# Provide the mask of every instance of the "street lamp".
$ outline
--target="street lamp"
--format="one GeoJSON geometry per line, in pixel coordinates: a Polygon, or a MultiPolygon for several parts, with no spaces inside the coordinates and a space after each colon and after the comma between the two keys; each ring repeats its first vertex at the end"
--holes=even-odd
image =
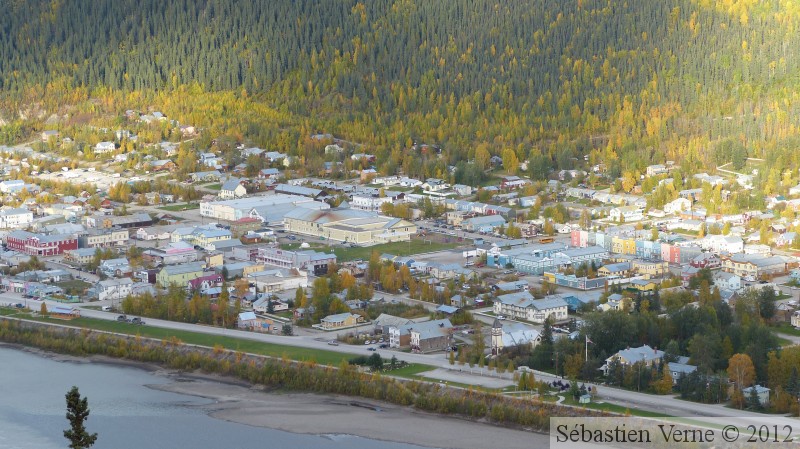
{"type": "Polygon", "coordinates": [[[641,373],[642,367],[644,364],[645,356],[646,355],[642,354],[642,360],[639,367],[637,382],[637,392],[640,391],[641,377],[641,373]]]}

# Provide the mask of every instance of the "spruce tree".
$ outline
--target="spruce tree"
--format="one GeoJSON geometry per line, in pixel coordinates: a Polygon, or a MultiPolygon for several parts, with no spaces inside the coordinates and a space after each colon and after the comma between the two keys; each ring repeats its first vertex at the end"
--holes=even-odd
{"type": "Polygon", "coordinates": [[[70,429],[63,431],[64,437],[70,441],[69,449],[86,449],[92,446],[95,442],[97,438],[97,433],[89,434],[86,430],[84,424],[90,413],[87,397],[81,398],[78,387],[74,386],[66,395],[67,410],[66,417],[70,423],[70,429]]]}

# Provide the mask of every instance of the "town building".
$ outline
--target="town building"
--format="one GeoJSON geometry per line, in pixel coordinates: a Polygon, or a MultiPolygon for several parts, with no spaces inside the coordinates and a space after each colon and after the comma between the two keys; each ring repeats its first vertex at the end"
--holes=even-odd
{"type": "Polygon", "coordinates": [[[114,142],[104,141],[103,142],[99,142],[95,145],[94,150],[94,154],[105,154],[116,151],[116,147],[114,142]]]}
{"type": "Polygon", "coordinates": [[[601,368],[606,376],[608,374],[611,364],[618,361],[623,368],[628,367],[636,363],[642,363],[648,367],[660,363],[664,356],[665,352],[652,348],[646,345],[636,348],[628,348],[620,351],[606,359],[606,363],[601,368]]]}
{"type": "Polygon", "coordinates": [[[95,248],[118,247],[124,246],[129,241],[129,232],[125,229],[92,229],[85,234],[78,237],[78,243],[80,248],[95,248]]]}
{"type": "Polygon", "coordinates": [[[125,278],[113,278],[100,281],[95,285],[94,290],[99,301],[110,300],[122,300],[131,294],[131,288],[134,283],[132,279],[127,277],[125,278]]]}
{"type": "Polygon", "coordinates": [[[491,349],[493,355],[499,355],[504,349],[517,346],[530,345],[532,349],[540,342],[541,338],[540,332],[530,326],[523,323],[503,321],[495,319],[491,331],[491,349]]]}
{"type": "Polygon", "coordinates": [[[758,398],[759,402],[762,406],[768,406],[770,401],[770,389],[766,387],[759,385],[755,385],[746,388],[742,388],[742,394],[746,401],[749,401],[755,391],[755,394],[758,398]]]}
{"type": "Polygon", "coordinates": [[[253,283],[258,292],[262,292],[269,293],[308,287],[308,279],[307,272],[294,268],[289,269],[273,269],[254,272],[246,275],[246,278],[253,283]]]}
{"type": "Polygon", "coordinates": [[[373,321],[373,324],[375,329],[375,333],[388,336],[390,327],[398,327],[415,323],[411,319],[394,316],[382,313],[373,321]]]}
{"type": "Polygon", "coordinates": [[[95,254],[98,250],[95,248],[80,248],[76,249],[64,251],[64,261],[73,264],[82,266],[91,263],[94,259],[95,254]]]}
{"type": "Polygon", "coordinates": [[[535,323],[543,324],[547,318],[552,317],[553,321],[561,321],[567,319],[568,315],[568,305],[561,297],[553,296],[538,300],[534,299],[528,290],[519,292],[501,295],[495,298],[493,310],[495,314],[507,316],[511,318],[525,320],[535,323]]]}
{"type": "Polygon", "coordinates": [[[328,204],[298,195],[272,194],[256,196],[231,200],[211,201],[200,201],[200,216],[217,220],[234,221],[247,216],[261,219],[266,224],[277,222],[282,223],[284,214],[299,207],[310,208],[329,208],[328,204]]]}
{"type": "Polygon", "coordinates": [[[84,217],[83,222],[87,227],[94,228],[138,228],[150,226],[153,224],[153,220],[148,213],[135,213],[130,215],[117,216],[111,215],[93,215],[84,217]]]}
{"type": "Polygon", "coordinates": [[[608,217],[612,221],[623,223],[635,222],[644,219],[643,211],[641,208],[634,206],[622,206],[620,207],[616,207],[610,210],[608,217]]]}
{"type": "Polygon", "coordinates": [[[465,230],[473,232],[493,232],[494,229],[506,225],[506,221],[501,215],[488,215],[484,216],[478,216],[469,218],[462,221],[462,226],[465,230]]]}
{"type": "Polygon", "coordinates": [[[178,285],[183,286],[187,285],[189,281],[203,276],[204,263],[199,262],[194,262],[190,263],[164,266],[156,276],[156,282],[162,287],[167,287],[173,285],[178,285]]]}
{"type": "Polygon", "coordinates": [[[218,195],[219,198],[225,200],[240,198],[246,195],[247,191],[239,178],[232,177],[225,181],[222,185],[218,195]]]}
{"type": "Polygon", "coordinates": [[[29,255],[44,256],[49,256],[60,255],[69,250],[73,250],[78,248],[78,239],[71,235],[57,234],[46,235],[17,230],[9,233],[6,237],[6,245],[8,249],[15,250],[29,255]]]}
{"type": "Polygon", "coordinates": [[[33,222],[33,214],[29,209],[23,208],[8,208],[0,210],[0,228],[5,229],[18,229],[25,228],[33,222]]]}
{"type": "Polygon", "coordinates": [[[302,270],[310,271],[316,276],[320,276],[327,273],[329,264],[336,263],[337,259],[335,253],[324,253],[311,250],[303,250],[299,251],[283,250],[278,247],[260,247],[252,260],[265,264],[285,268],[298,268],[302,270]]]}
{"type": "Polygon", "coordinates": [[[430,322],[417,323],[409,328],[410,340],[410,346],[413,351],[426,352],[441,351],[452,347],[453,341],[453,328],[448,319],[441,322],[430,322]]]}
{"type": "Polygon", "coordinates": [[[128,258],[123,257],[117,258],[102,260],[98,269],[103,275],[110,277],[121,277],[130,274],[132,270],[128,258]]]}
{"type": "Polygon", "coordinates": [[[722,257],[722,270],[738,275],[746,280],[753,281],[759,279],[763,276],[770,276],[788,273],[788,263],[782,256],[775,256],[767,257],[740,253],[727,257],[722,257]]]}
{"type": "Polygon", "coordinates": [[[142,257],[144,261],[150,262],[156,265],[173,265],[198,261],[198,253],[190,243],[183,241],[178,242],[172,242],[162,247],[148,249],[144,250],[142,257]]]}
{"type": "Polygon", "coordinates": [[[296,209],[284,215],[285,231],[341,242],[359,244],[387,243],[397,241],[408,241],[412,235],[416,233],[416,225],[403,219],[387,217],[368,212],[348,209],[313,210],[303,209],[296,209]]]}
{"type": "Polygon", "coordinates": [[[239,238],[251,232],[256,231],[264,225],[260,219],[248,216],[239,219],[235,221],[230,224],[230,231],[233,238],[239,238]]]}
{"type": "Polygon", "coordinates": [[[269,332],[275,325],[273,320],[257,316],[254,311],[246,311],[239,314],[237,318],[237,327],[240,329],[258,332],[269,332]]]}
{"type": "Polygon", "coordinates": [[[433,320],[420,323],[411,323],[403,325],[389,325],[389,344],[391,348],[411,347],[421,351],[437,350],[433,348],[445,349],[447,347],[452,345],[452,338],[453,326],[449,319],[442,319],[438,320],[433,320]],[[412,342],[412,331],[416,331],[416,337],[412,342]]]}
{"type": "Polygon", "coordinates": [[[346,312],[327,316],[321,319],[320,327],[325,330],[332,330],[354,326],[363,321],[363,317],[359,315],[346,312]]]}

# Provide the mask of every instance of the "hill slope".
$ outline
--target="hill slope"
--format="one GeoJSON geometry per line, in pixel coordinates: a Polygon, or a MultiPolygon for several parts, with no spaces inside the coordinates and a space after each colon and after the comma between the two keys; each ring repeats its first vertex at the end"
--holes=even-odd
{"type": "Polygon", "coordinates": [[[480,143],[494,152],[509,146],[524,160],[533,146],[558,167],[570,167],[573,156],[592,152],[592,161],[607,161],[614,174],[641,169],[648,163],[672,159],[698,166],[715,162],[714,145],[729,138],[744,145],[751,156],[771,155],[799,127],[796,94],[800,38],[793,25],[798,13],[779,0],[755,1],[665,0],[661,1],[529,0],[501,3],[483,0],[410,1],[393,0],[317,2],[313,1],[139,0],[81,2],[1,0],[0,7],[6,12],[0,19],[0,88],[7,100],[88,97],[103,89],[126,92],[166,92],[194,84],[202,91],[232,91],[253,97],[308,121],[304,125],[388,149],[413,139],[441,143],[459,158],[471,158],[480,143]]]}

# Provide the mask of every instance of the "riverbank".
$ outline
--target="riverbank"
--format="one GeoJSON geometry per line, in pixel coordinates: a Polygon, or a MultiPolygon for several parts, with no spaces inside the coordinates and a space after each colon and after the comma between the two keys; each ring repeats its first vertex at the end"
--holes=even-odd
{"type": "Polygon", "coordinates": [[[215,402],[211,405],[200,406],[213,418],[246,425],[274,429],[298,434],[321,435],[351,435],[374,440],[389,441],[443,449],[482,449],[493,446],[514,449],[544,448],[548,443],[547,434],[511,429],[485,423],[417,411],[412,408],[349,396],[276,391],[268,392],[261,386],[255,386],[234,377],[198,372],[185,372],[165,368],[156,364],[95,355],[82,357],[52,352],[33,347],[16,344],[0,343],[0,347],[12,348],[56,361],[78,364],[99,364],[141,370],[171,380],[168,384],[146,385],[150,389],[204,398],[215,402]]]}
{"type": "MultiPolygon", "coordinates": [[[[448,419],[451,423],[464,422],[481,424],[492,429],[525,433],[529,430],[547,431],[550,416],[595,416],[601,413],[469,389],[446,387],[436,383],[402,380],[367,372],[355,366],[342,364],[338,368],[319,366],[312,362],[295,362],[222,349],[183,344],[174,340],[166,341],[76,329],[37,322],[23,321],[0,317],[0,340],[78,357],[106,357],[115,361],[140,362],[149,367],[157,366],[172,372],[218,376],[214,380],[235,379],[242,385],[256,385],[269,391],[291,392],[309,397],[331,395],[351,398],[348,403],[376,401],[381,409],[406,410],[406,416],[424,416],[424,421],[439,417],[448,419]]],[[[364,418],[370,425],[362,425],[362,420],[331,421],[333,433],[349,433],[350,426],[358,429],[361,435],[377,435],[380,439],[392,434],[393,441],[404,441],[411,429],[424,428],[426,423],[410,424],[401,420],[400,426],[392,427],[364,418]]],[[[461,432],[443,433],[440,438],[428,441],[427,445],[451,442],[441,447],[462,447],[461,432]]],[[[279,407],[269,403],[240,403],[239,407],[256,409],[262,412],[279,407]]],[[[324,433],[315,419],[310,422],[311,428],[294,427],[297,432],[313,429],[314,434],[324,433]]],[[[304,411],[326,422],[333,411],[315,414],[313,408],[304,411]]],[[[291,423],[277,418],[273,419],[277,430],[291,423]]],[[[220,417],[244,419],[243,415],[229,411],[220,417]]],[[[251,421],[250,425],[262,424],[273,425],[272,421],[251,421]]],[[[474,440],[482,441],[479,433],[474,440]]],[[[238,395],[244,400],[249,395],[238,395]]],[[[224,403],[224,394],[219,403],[224,403]]]]}
{"type": "Polygon", "coordinates": [[[473,421],[420,412],[408,407],[397,406],[387,403],[337,395],[325,395],[302,393],[265,392],[252,388],[203,380],[189,380],[151,387],[163,391],[201,397],[215,401],[210,416],[232,422],[302,434],[327,435],[347,434],[370,439],[406,443],[434,448],[484,449],[488,447],[499,447],[511,449],[547,448],[549,438],[544,434],[510,429],[473,421]]]}

